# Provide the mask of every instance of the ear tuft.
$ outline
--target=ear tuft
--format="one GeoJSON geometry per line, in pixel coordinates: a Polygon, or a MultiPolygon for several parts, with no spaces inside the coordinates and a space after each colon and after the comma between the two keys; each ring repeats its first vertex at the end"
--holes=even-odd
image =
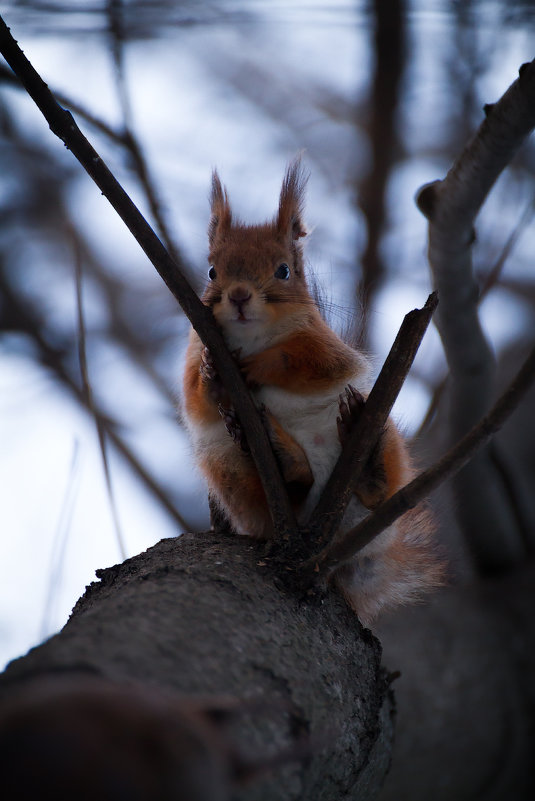
{"type": "Polygon", "coordinates": [[[232,214],[226,190],[221,184],[217,171],[218,170],[214,170],[212,176],[212,185],[210,197],[211,216],[208,228],[208,236],[210,245],[212,248],[217,239],[225,235],[231,227],[232,221],[232,214]]]}
{"type": "Polygon", "coordinates": [[[308,179],[308,175],[302,166],[301,158],[297,157],[288,166],[282,185],[279,203],[279,208],[276,223],[277,230],[286,237],[295,240],[305,236],[307,232],[302,218],[305,190],[308,179]]]}

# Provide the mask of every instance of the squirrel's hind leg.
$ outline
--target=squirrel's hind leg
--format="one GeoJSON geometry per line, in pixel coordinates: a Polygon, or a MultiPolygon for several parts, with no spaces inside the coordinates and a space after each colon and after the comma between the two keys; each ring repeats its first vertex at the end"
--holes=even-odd
{"type": "MultiPolygon", "coordinates": [[[[304,500],[314,481],[313,474],[306,453],[296,440],[286,431],[270,411],[263,404],[259,410],[267,433],[280,468],[282,476],[292,502],[299,504],[304,500]]],[[[244,454],[249,454],[250,450],[245,435],[235,411],[231,409],[225,409],[220,406],[219,410],[229,434],[244,454]]]]}
{"type": "MultiPolygon", "coordinates": [[[[354,493],[367,509],[374,509],[410,480],[410,469],[405,446],[393,423],[389,420],[376,443],[360,477],[354,493]]],[[[349,433],[361,414],[365,404],[365,398],[353,387],[349,384],[344,394],[339,396],[339,415],[337,422],[339,440],[343,446],[349,433]]]]}
{"type": "Polygon", "coordinates": [[[314,477],[306,454],[301,446],[282,426],[274,415],[263,405],[260,409],[261,416],[279,465],[285,483],[292,503],[302,503],[314,481],[314,477]]]}

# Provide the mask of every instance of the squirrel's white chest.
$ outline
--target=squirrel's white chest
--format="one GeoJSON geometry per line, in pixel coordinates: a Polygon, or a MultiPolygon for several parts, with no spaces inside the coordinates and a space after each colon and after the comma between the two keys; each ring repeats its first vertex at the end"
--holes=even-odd
{"type": "Polygon", "coordinates": [[[338,453],[340,449],[337,433],[336,420],[338,412],[338,398],[339,392],[331,390],[325,393],[302,394],[292,393],[282,389],[268,386],[260,389],[254,393],[256,399],[259,404],[265,404],[268,409],[277,419],[285,430],[296,439],[310,457],[316,452],[333,451],[338,453]]]}
{"type": "Polygon", "coordinates": [[[346,385],[347,381],[322,393],[300,394],[293,393],[274,387],[264,387],[254,393],[258,402],[265,404],[287,432],[300,444],[307,456],[314,479],[314,483],[310,491],[303,512],[308,513],[314,507],[332,471],[341,451],[338,435],[336,419],[339,413],[338,400],[346,385]]]}

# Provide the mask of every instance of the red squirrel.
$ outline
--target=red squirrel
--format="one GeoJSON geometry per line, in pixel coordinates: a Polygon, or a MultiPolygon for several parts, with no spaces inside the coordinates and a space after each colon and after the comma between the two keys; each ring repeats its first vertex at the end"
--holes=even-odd
{"type": "MultiPolygon", "coordinates": [[[[213,175],[209,229],[209,280],[201,300],[210,307],[228,345],[238,359],[241,371],[257,405],[261,408],[270,439],[299,522],[305,522],[315,506],[340,453],[341,443],[370,386],[368,361],[362,353],[346,344],[326,323],[307,286],[301,240],[306,234],[302,216],[306,178],[298,158],[288,168],[282,184],[278,211],[272,222],[250,226],[234,219],[226,191],[215,171],[213,175]]],[[[272,524],[261,482],[223,386],[206,349],[192,329],[187,351],[184,381],[184,417],[192,438],[196,461],[207,481],[211,497],[238,534],[264,539],[272,538],[272,524]]],[[[364,624],[369,624],[382,609],[407,602],[441,583],[442,568],[433,545],[433,526],[430,514],[420,507],[409,512],[360,551],[351,564],[339,569],[333,577],[364,624]]],[[[413,475],[407,447],[390,419],[350,501],[342,526],[346,530],[408,482],[413,475]]]]}

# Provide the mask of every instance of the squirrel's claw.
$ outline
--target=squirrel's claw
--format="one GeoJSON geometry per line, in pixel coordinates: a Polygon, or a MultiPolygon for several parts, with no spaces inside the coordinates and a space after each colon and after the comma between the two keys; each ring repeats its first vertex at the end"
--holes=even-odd
{"type": "Polygon", "coordinates": [[[361,393],[349,384],[345,389],[345,394],[339,394],[339,417],[337,417],[337,429],[340,442],[343,444],[360,415],[365,404],[365,400],[361,393]]]}
{"type": "Polygon", "coordinates": [[[226,429],[232,439],[241,449],[245,453],[250,453],[250,451],[245,434],[240,424],[235,411],[230,408],[226,408],[219,404],[218,409],[219,413],[223,420],[226,429]]]}

